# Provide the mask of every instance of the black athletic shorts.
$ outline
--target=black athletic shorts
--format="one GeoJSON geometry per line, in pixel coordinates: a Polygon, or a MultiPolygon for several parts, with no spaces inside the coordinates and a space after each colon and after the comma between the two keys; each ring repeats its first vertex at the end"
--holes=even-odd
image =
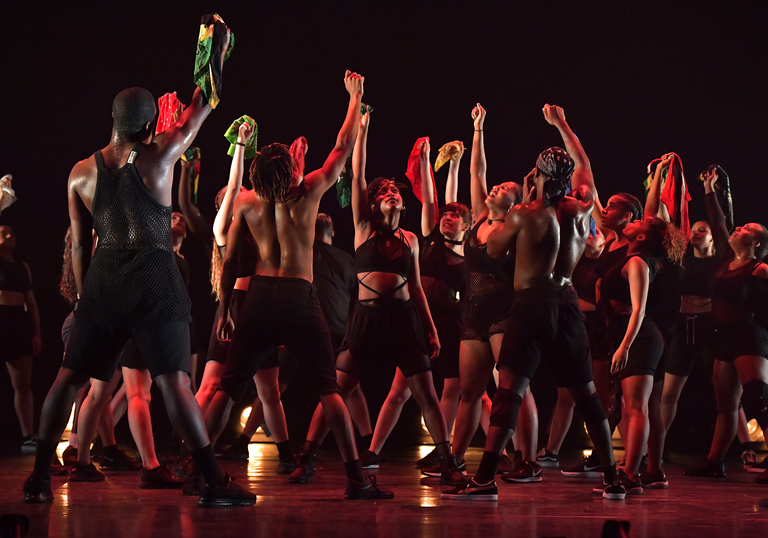
{"type": "Polygon", "coordinates": [[[547,362],[558,386],[569,388],[582,386],[593,381],[589,342],[584,322],[584,316],[579,307],[577,294],[573,288],[551,288],[536,287],[517,291],[513,302],[498,361],[498,368],[510,371],[516,375],[532,378],[543,358],[547,362]]]}
{"type": "Polygon", "coordinates": [[[691,375],[695,361],[703,361],[710,371],[714,360],[715,343],[714,338],[715,334],[710,313],[688,314],[680,313],[672,331],[665,371],[673,375],[687,377],[691,375]]]}
{"type": "MultiPolygon", "coordinates": [[[[505,286],[497,288],[494,292],[475,295],[467,295],[464,300],[464,326],[461,340],[478,340],[487,341],[493,335],[505,332],[510,311],[515,295],[514,290],[505,286]]],[[[483,273],[468,274],[468,280],[475,278],[491,278],[483,273]]],[[[475,283],[477,287],[482,287],[481,283],[475,283]]]]}
{"type": "MultiPolygon", "coordinates": [[[[627,365],[618,373],[618,378],[622,380],[628,377],[642,375],[654,376],[655,382],[663,380],[664,372],[663,366],[659,368],[664,348],[664,342],[661,334],[654,322],[647,315],[642,322],[638,333],[629,350],[627,365]]],[[[608,329],[609,336],[614,350],[618,348],[623,341],[630,318],[630,314],[617,314],[610,322],[608,329]]]]}
{"type": "Polygon", "coordinates": [[[75,371],[103,381],[110,381],[121,357],[121,352],[130,339],[133,338],[153,379],[160,375],[180,371],[190,373],[189,323],[184,321],[153,327],[130,328],[101,325],[90,320],[76,317],[72,327],[62,366],[75,371]]]}
{"type": "Polygon", "coordinates": [[[314,383],[316,395],[321,396],[339,392],[334,365],[334,356],[329,331],[318,300],[315,287],[309,282],[300,278],[256,276],[251,278],[248,292],[238,316],[229,354],[220,384],[232,399],[239,400],[249,387],[255,374],[271,356],[275,355],[282,344],[290,344],[301,361],[302,368],[314,383]]]}
{"type": "Polygon", "coordinates": [[[600,310],[589,311],[584,312],[585,320],[585,326],[589,340],[590,350],[591,356],[593,361],[611,361],[613,356],[612,347],[608,335],[607,327],[604,315],[600,310]]]}
{"type": "Polygon", "coordinates": [[[34,325],[30,316],[23,305],[17,306],[12,306],[0,305],[0,362],[6,362],[13,361],[32,355],[32,342],[34,335],[34,325]]]}
{"type": "Polygon", "coordinates": [[[120,356],[119,363],[120,367],[137,370],[143,370],[147,369],[147,366],[135,340],[131,338],[125,345],[120,356]]]}
{"type": "Polygon", "coordinates": [[[336,368],[359,379],[371,362],[384,362],[400,368],[406,378],[431,370],[428,349],[420,317],[412,300],[384,300],[374,306],[357,303],[348,323],[347,335],[341,351],[348,349],[352,355],[342,364],[337,360],[336,368]]]}
{"type": "Polygon", "coordinates": [[[190,321],[188,326],[190,343],[190,355],[198,354],[198,348],[196,338],[196,326],[194,320],[190,321]]]}
{"type": "Polygon", "coordinates": [[[437,310],[432,311],[433,321],[436,327],[441,346],[441,350],[439,355],[432,363],[431,367],[435,378],[450,379],[460,377],[459,368],[459,354],[462,331],[462,318],[453,314],[444,314],[437,310]]]}
{"type": "MultiPolygon", "coordinates": [[[[296,352],[292,351],[290,345],[280,347],[277,353],[277,364],[272,365],[274,358],[271,356],[261,368],[270,368],[275,366],[279,366],[279,385],[289,385],[299,371],[301,366],[301,359],[296,352]]],[[[334,356],[336,356],[344,339],[344,335],[330,333],[334,356]]]]}
{"type": "Polygon", "coordinates": [[[738,357],[747,355],[760,356],[768,359],[768,332],[765,328],[753,321],[749,321],[738,325],[716,327],[715,335],[716,345],[715,359],[726,362],[732,362],[738,357]]]}

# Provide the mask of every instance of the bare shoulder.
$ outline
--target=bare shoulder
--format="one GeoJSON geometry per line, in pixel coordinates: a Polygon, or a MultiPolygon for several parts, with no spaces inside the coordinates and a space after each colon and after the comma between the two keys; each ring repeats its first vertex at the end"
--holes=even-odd
{"type": "Polygon", "coordinates": [[[760,264],[756,266],[752,273],[753,276],[763,279],[768,279],[768,264],[764,263],[760,263],[760,264]]]}
{"type": "Polygon", "coordinates": [[[258,204],[259,200],[254,191],[250,190],[241,193],[235,198],[234,207],[233,209],[234,213],[244,213],[249,211],[253,208],[258,204]]]}
{"type": "Polygon", "coordinates": [[[68,182],[69,187],[77,189],[81,187],[87,181],[95,179],[97,174],[96,160],[92,154],[91,156],[75,164],[72,169],[69,175],[68,182]]]}
{"type": "Polygon", "coordinates": [[[410,246],[412,251],[418,251],[419,246],[419,242],[417,237],[415,233],[406,230],[402,230],[404,236],[410,246]]]}
{"type": "Polygon", "coordinates": [[[647,274],[649,270],[649,267],[645,260],[639,256],[632,256],[627,262],[624,270],[628,273],[632,272],[637,273],[642,273],[647,274]]]}

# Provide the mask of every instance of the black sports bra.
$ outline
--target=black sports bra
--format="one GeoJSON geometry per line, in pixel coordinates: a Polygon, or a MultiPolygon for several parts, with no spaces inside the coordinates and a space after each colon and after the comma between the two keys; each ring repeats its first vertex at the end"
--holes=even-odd
{"type": "Polygon", "coordinates": [[[399,227],[395,230],[378,230],[372,231],[367,240],[355,250],[354,269],[357,274],[366,273],[362,278],[358,277],[359,284],[369,290],[383,297],[390,295],[407,285],[407,280],[412,264],[412,253],[410,245],[403,231],[399,227]],[[367,286],[364,282],[365,278],[373,272],[393,273],[403,277],[403,282],[395,288],[384,293],[367,286]]]}

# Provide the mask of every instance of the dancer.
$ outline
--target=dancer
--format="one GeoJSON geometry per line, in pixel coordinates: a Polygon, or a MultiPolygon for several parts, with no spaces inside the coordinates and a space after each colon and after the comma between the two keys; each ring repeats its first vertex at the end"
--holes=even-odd
{"type": "Polygon", "coordinates": [[[14,253],[17,245],[15,232],[8,224],[0,225],[0,360],[4,362],[9,373],[14,393],[14,405],[21,429],[22,436],[21,451],[34,449],[36,445],[34,433],[34,408],[31,384],[32,378],[32,357],[40,352],[42,345],[38,310],[32,283],[31,271],[26,263],[17,259],[14,253]]]}
{"type": "MultiPolygon", "coordinates": [[[[421,150],[421,193],[423,201],[421,219],[421,231],[424,238],[420,250],[421,283],[441,344],[440,355],[432,362],[432,371],[438,373],[445,380],[440,405],[448,431],[452,431],[460,396],[459,365],[459,350],[462,325],[462,305],[458,297],[463,297],[465,276],[463,250],[463,242],[471,223],[471,214],[468,207],[456,202],[460,153],[458,159],[451,159],[445,196],[446,204],[440,211],[438,226],[437,209],[434,203],[434,185],[431,179],[430,150],[429,141],[424,140],[421,150]]],[[[403,406],[412,394],[403,372],[398,368],[390,391],[379,414],[367,458],[372,466],[378,467],[378,456],[400,415],[403,406]]],[[[434,449],[434,456],[438,457],[438,450],[434,449]]]]}
{"type": "MultiPolygon", "coordinates": [[[[35,467],[24,487],[26,502],[49,502],[54,499],[50,488],[49,467],[78,389],[91,377],[107,381],[112,377],[120,350],[131,337],[135,338],[154,378],[162,392],[174,428],[187,443],[206,482],[206,488],[197,504],[204,506],[254,505],[256,496],[243,490],[220,470],[206,432],[201,414],[189,387],[189,300],[173,257],[170,226],[173,165],[192,141],[211,110],[200,88],[196,89],[189,106],[172,128],[152,140],[152,123],[156,113],[155,98],[145,89],[132,88],[119,93],[113,104],[114,122],[110,144],[74,167],[68,182],[69,205],[73,236],[73,262],[80,296],[67,355],[43,407],[35,467]],[[98,233],[99,243],[91,260],[92,228],[98,233]]],[[[222,64],[228,41],[213,53],[222,55],[216,63],[222,64]]]]}
{"type": "Polygon", "coordinates": [[[594,202],[594,185],[590,163],[579,141],[566,122],[562,108],[545,104],[543,110],[546,121],[558,129],[568,150],[550,148],[538,156],[535,169],[526,179],[526,203],[510,211],[503,225],[488,237],[488,254],[499,257],[513,247],[516,254],[515,296],[499,357],[499,387],[495,395],[490,428],[481,462],[474,479],[442,494],[443,498],[462,500],[497,500],[498,496],[494,475],[503,449],[516,425],[525,392],[542,358],[551,362],[558,386],[568,387],[582,413],[602,464],[605,477],[602,492],[605,499],[624,499],[625,491],[618,478],[613,458],[608,422],[595,390],[592,378],[588,339],[571,278],[576,263],[583,252],[589,233],[589,218],[594,202]],[[564,195],[569,181],[573,189],[568,197],[564,195]]]}
{"type": "Polygon", "coordinates": [[[354,442],[351,423],[333,371],[333,353],[329,333],[312,284],[311,253],[314,225],[320,200],[324,192],[334,184],[356,139],[364,78],[347,70],[344,80],[350,99],[346,117],[335,146],[322,168],[307,175],[302,182],[297,184],[293,160],[286,146],[277,143],[264,147],[251,164],[251,178],[254,190],[238,198],[234,208],[234,218],[227,237],[227,249],[223,263],[219,312],[219,338],[228,339],[232,327],[229,304],[236,274],[235,263],[243,236],[250,234],[256,243],[261,261],[253,277],[235,329],[230,352],[221,381],[221,388],[213,398],[206,413],[206,424],[214,439],[223,430],[234,400],[241,398],[261,364],[282,345],[290,342],[302,358],[307,375],[313,380],[320,402],[338,442],[348,479],[345,497],[353,499],[374,499],[393,498],[394,494],[379,488],[374,477],[364,477],[354,442]]]}
{"type": "MultiPolygon", "coordinates": [[[[706,459],[683,473],[687,476],[725,477],[725,469],[723,461],[737,431],[739,402],[741,398],[747,415],[754,416],[762,429],[768,428],[768,340],[766,326],[768,265],[761,261],[768,252],[768,231],[762,224],[752,223],[739,227],[729,236],[722,210],[716,199],[714,184],[718,179],[718,173],[713,170],[705,175],[705,202],[715,244],[716,250],[725,253],[723,263],[717,271],[711,284],[712,308],[712,319],[716,332],[716,348],[713,375],[718,411],[715,431],[710,451],[706,459]]],[[[761,483],[768,483],[768,475],[761,473],[756,480],[761,483]]]]}

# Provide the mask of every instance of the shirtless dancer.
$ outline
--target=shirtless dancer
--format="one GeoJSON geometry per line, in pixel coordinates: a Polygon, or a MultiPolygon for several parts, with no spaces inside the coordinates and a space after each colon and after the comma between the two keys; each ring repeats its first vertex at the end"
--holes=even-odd
{"type": "Polygon", "coordinates": [[[113,104],[113,131],[107,147],[75,165],[68,180],[68,198],[73,240],[73,266],[80,296],[70,341],[63,364],[43,406],[34,471],[24,485],[25,502],[49,502],[53,500],[50,484],[50,463],[66,424],[78,389],[92,377],[106,381],[111,379],[122,348],[131,337],[135,340],[155,381],[162,392],[173,427],[186,442],[206,483],[198,504],[202,506],[247,506],[255,504],[255,495],[245,491],[221,472],[208,437],[202,415],[191,391],[189,381],[189,299],[175,261],[171,239],[171,215],[173,168],[183,152],[191,144],[211,110],[199,87],[195,92],[189,107],[172,127],[153,140],[152,131],[156,108],[153,95],[142,88],[130,88],[118,94],[113,104]],[[92,229],[96,230],[100,242],[91,258],[92,229]]]}
{"type": "Polygon", "coordinates": [[[339,133],[335,147],[321,168],[305,176],[301,182],[294,172],[294,164],[288,148],[280,143],[266,146],[258,153],[251,166],[251,179],[254,189],[239,196],[235,202],[234,219],[228,232],[227,247],[222,268],[218,334],[221,340],[229,339],[233,326],[229,313],[230,298],[236,277],[238,255],[246,232],[251,234],[257,246],[261,262],[258,266],[239,314],[220,388],[211,401],[205,416],[210,435],[214,440],[224,428],[234,400],[242,397],[262,363],[281,345],[288,344],[301,360],[305,372],[314,384],[326,417],[339,445],[348,479],[345,497],[351,499],[376,499],[393,498],[394,494],[378,488],[375,477],[364,477],[355,445],[351,421],[337,384],[331,338],[312,281],[312,253],[315,223],[321,197],[336,181],[357,137],[364,78],[347,70],[344,80],[350,99],[345,121],[339,133]]]}
{"type": "Polygon", "coordinates": [[[498,390],[495,396],[485,450],[477,472],[470,482],[443,493],[442,498],[461,500],[497,500],[498,496],[494,475],[503,449],[517,425],[517,419],[524,394],[542,358],[551,362],[558,386],[567,387],[584,417],[604,472],[603,498],[624,499],[626,493],[618,478],[613,458],[608,422],[593,385],[588,340],[576,293],[571,285],[572,273],[585,248],[589,233],[589,219],[594,203],[594,183],[589,161],[580,143],[566,122],[563,109],[545,104],[543,110],[546,121],[559,130],[568,152],[560,148],[551,148],[540,154],[534,169],[526,178],[524,203],[511,209],[503,225],[488,237],[488,254],[496,258],[510,251],[517,253],[514,283],[516,296],[510,312],[510,321],[505,332],[498,363],[500,377],[498,390]],[[564,196],[569,180],[573,189],[569,196],[564,196]]]}

